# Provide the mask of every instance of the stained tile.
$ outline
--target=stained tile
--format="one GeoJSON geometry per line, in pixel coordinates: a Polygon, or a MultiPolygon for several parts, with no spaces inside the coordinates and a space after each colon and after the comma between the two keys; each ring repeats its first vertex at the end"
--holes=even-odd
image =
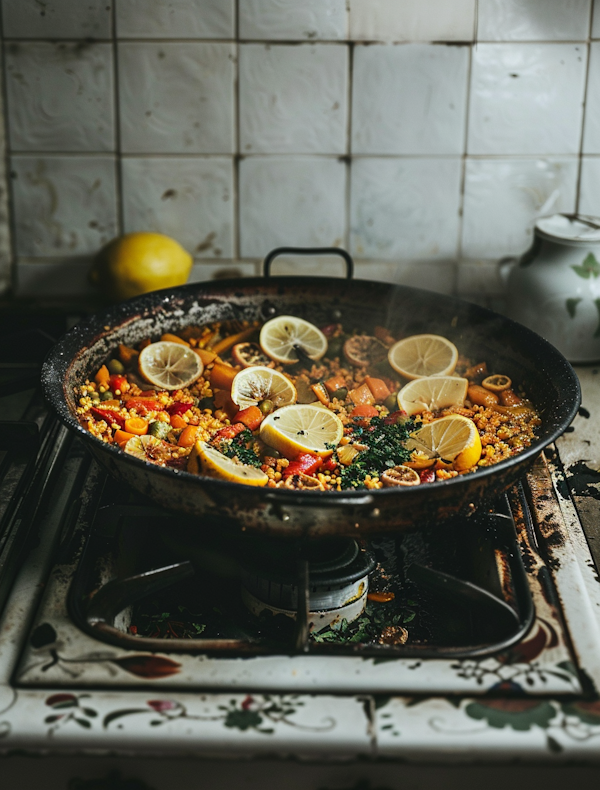
{"type": "Polygon", "coordinates": [[[240,46],[240,144],[242,153],[346,153],[348,57],[347,45],[326,44],[293,46],[279,45],[246,44],[240,46]]]}
{"type": "Polygon", "coordinates": [[[583,153],[600,154],[600,42],[593,42],[590,46],[590,59],[587,90],[584,129],[583,153]]]}
{"type": "Polygon", "coordinates": [[[116,0],[116,23],[118,36],[129,38],[219,38],[232,39],[235,35],[235,0],[116,0]]]}
{"type": "Polygon", "coordinates": [[[233,153],[234,147],[233,115],[234,111],[234,46],[226,43],[164,43],[136,42],[119,44],[119,89],[122,150],[127,153],[233,153]]]}
{"type": "Polygon", "coordinates": [[[472,41],[474,37],[475,15],[475,0],[395,0],[349,0],[350,14],[350,39],[355,40],[384,41],[472,41]]]}
{"type": "Polygon", "coordinates": [[[527,44],[480,44],[474,49],[471,87],[468,150],[472,154],[553,154],[578,153],[580,142],[586,62],[586,46],[577,44],[527,44]]]}
{"type": "Polygon", "coordinates": [[[589,32],[591,0],[479,0],[478,9],[478,41],[583,41],[587,39],[589,32]]]}
{"type": "Polygon", "coordinates": [[[596,39],[600,38],[600,0],[594,0],[593,12],[592,29],[592,38],[596,39]]]}
{"type": "Polygon", "coordinates": [[[47,156],[14,156],[11,160],[11,174],[17,254],[24,256],[74,256],[94,252],[117,234],[115,166],[114,157],[105,156],[47,156]]]}
{"type": "Polygon", "coordinates": [[[439,293],[451,294],[455,291],[456,277],[456,264],[452,261],[431,261],[427,260],[403,261],[398,262],[384,261],[357,261],[355,267],[355,278],[360,279],[380,281],[430,290],[439,293]]]}
{"type": "Polygon", "coordinates": [[[242,257],[264,258],[271,249],[281,246],[319,247],[326,246],[343,246],[345,235],[345,197],[346,167],[338,158],[269,156],[244,158],[240,164],[240,232],[242,257]]]}
{"type": "Polygon", "coordinates": [[[352,153],[377,154],[440,154],[463,153],[464,142],[469,54],[467,48],[438,46],[422,44],[409,44],[390,46],[356,46],[354,53],[353,73],[352,128],[352,153]]]}
{"type": "Polygon", "coordinates": [[[231,158],[127,158],[122,161],[124,227],[125,232],[142,231],[154,231],[166,234],[176,239],[196,257],[231,257],[233,253],[233,164],[231,158]]]}
{"type": "Polygon", "coordinates": [[[88,275],[93,259],[91,255],[72,258],[61,258],[19,259],[17,263],[15,289],[17,297],[45,297],[78,296],[93,295],[95,291],[88,279],[88,275]]]}
{"type": "Polygon", "coordinates": [[[598,217],[600,217],[600,158],[594,157],[583,157],[582,162],[579,209],[580,213],[598,217]]]}
{"type": "Polygon", "coordinates": [[[258,275],[256,263],[252,262],[244,262],[236,260],[230,260],[226,261],[218,262],[211,261],[194,263],[188,282],[202,282],[212,280],[222,280],[251,277],[254,277],[258,275]]]}
{"type": "Polygon", "coordinates": [[[490,259],[522,253],[531,244],[533,223],[537,217],[558,212],[572,212],[575,207],[578,160],[574,158],[530,159],[467,159],[464,204],[462,244],[462,253],[465,257],[490,259]]]}
{"type": "Polygon", "coordinates": [[[6,76],[9,137],[12,150],[65,151],[109,151],[114,149],[113,77],[111,45],[101,43],[80,45],[71,43],[14,42],[6,45],[6,76]]]}
{"type": "Polygon", "coordinates": [[[358,257],[376,259],[453,259],[457,252],[459,229],[459,212],[461,160],[457,157],[448,159],[406,158],[358,158],[353,160],[351,174],[351,252],[358,257]]]}
{"type": "Polygon", "coordinates": [[[111,38],[113,0],[88,0],[83,1],[62,0],[2,0],[2,11],[3,31],[5,38],[38,38],[67,39],[80,38],[84,39],[111,38]]]}
{"type": "Polygon", "coordinates": [[[304,0],[300,3],[296,0],[239,0],[239,27],[241,39],[275,40],[279,39],[290,40],[337,40],[346,38],[347,18],[346,0],[304,0]]]}

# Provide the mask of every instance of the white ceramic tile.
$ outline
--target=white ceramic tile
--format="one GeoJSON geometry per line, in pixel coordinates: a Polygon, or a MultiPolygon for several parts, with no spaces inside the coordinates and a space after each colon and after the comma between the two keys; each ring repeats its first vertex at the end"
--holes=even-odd
{"type": "Polygon", "coordinates": [[[592,42],[590,46],[590,59],[586,101],[584,128],[583,153],[588,153],[596,154],[600,153],[600,42],[592,42]]]}
{"type": "Polygon", "coordinates": [[[236,260],[218,262],[200,262],[193,265],[188,282],[202,282],[210,280],[217,280],[232,279],[246,277],[254,277],[258,275],[257,264],[253,262],[244,262],[236,260]]]}
{"type": "Polygon", "coordinates": [[[231,158],[127,158],[122,159],[124,232],[143,231],[154,231],[166,234],[176,239],[196,257],[231,257],[233,253],[233,164],[231,158]]]}
{"type": "Polygon", "coordinates": [[[583,157],[582,162],[579,209],[580,213],[598,217],[600,217],[600,158],[592,157],[583,157]]]}
{"type": "MultiPolygon", "coordinates": [[[[338,254],[324,256],[320,255],[313,256],[289,255],[278,256],[271,264],[271,273],[275,276],[319,276],[345,278],[347,271],[345,262],[338,254]]],[[[258,261],[258,271],[261,276],[263,272],[263,261],[258,261]]]]}
{"type": "Polygon", "coordinates": [[[458,265],[456,287],[458,295],[470,297],[476,295],[483,299],[490,296],[502,295],[505,291],[505,285],[500,275],[499,260],[471,259],[469,260],[461,260],[458,265]]]}
{"type": "Polygon", "coordinates": [[[106,156],[37,157],[33,156],[13,156],[11,162],[11,178],[17,254],[24,256],[72,256],[96,252],[98,248],[117,234],[115,167],[114,157],[106,156]]]}
{"type": "Polygon", "coordinates": [[[347,29],[347,15],[346,0],[278,0],[239,0],[239,33],[241,39],[275,40],[279,39],[292,40],[336,40],[345,38],[347,29]]]}
{"type": "Polygon", "coordinates": [[[240,232],[242,257],[264,258],[271,249],[281,246],[322,247],[327,246],[343,246],[345,235],[345,197],[346,167],[340,160],[321,157],[272,157],[247,157],[240,162],[239,176],[240,188],[240,232]]]}
{"type": "Polygon", "coordinates": [[[474,48],[471,86],[468,149],[470,154],[553,154],[578,153],[580,143],[587,48],[580,44],[480,44],[474,48]]]}
{"type": "Polygon", "coordinates": [[[235,0],[116,0],[116,19],[117,33],[118,37],[135,38],[235,38],[235,0]]]}
{"type": "Polygon", "coordinates": [[[348,60],[348,49],[346,45],[329,44],[277,45],[248,44],[240,46],[240,150],[244,153],[346,153],[348,60]]]}
{"type": "Polygon", "coordinates": [[[532,239],[532,227],[537,217],[558,212],[570,212],[575,209],[575,203],[578,163],[576,157],[566,159],[467,159],[463,216],[463,230],[462,253],[467,258],[498,258],[502,256],[519,254],[527,249],[532,239]]]}
{"type": "MultiPolygon", "coordinates": [[[[0,294],[5,293],[11,287],[12,271],[12,254],[9,206],[8,172],[6,164],[6,141],[4,124],[0,124],[0,294]]],[[[4,118],[4,101],[0,95],[0,115],[4,118]]]]}
{"type": "Polygon", "coordinates": [[[354,40],[385,41],[472,41],[474,37],[475,11],[476,0],[416,0],[349,0],[350,16],[350,38],[354,40]]]}
{"type": "Polygon", "coordinates": [[[358,45],[354,49],[352,116],[352,153],[381,154],[443,154],[462,153],[464,145],[469,54],[467,47],[451,47],[421,44],[407,44],[390,46],[358,45]]]}
{"type": "Polygon", "coordinates": [[[102,43],[88,44],[27,42],[6,44],[6,75],[9,137],[12,150],[63,151],[109,151],[114,149],[113,78],[111,45],[102,43]]]}
{"type": "Polygon", "coordinates": [[[448,159],[404,158],[359,158],[353,160],[351,172],[351,252],[358,257],[376,259],[434,259],[455,258],[458,244],[461,160],[457,157],[448,159]]]}
{"type": "Polygon", "coordinates": [[[593,12],[592,31],[592,38],[596,39],[600,38],[600,0],[594,0],[593,12]]]}
{"type": "Polygon", "coordinates": [[[2,15],[4,36],[8,38],[49,38],[53,39],[84,38],[111,38],[113,0],[2,0],[2,15]]]}
{"type": "Polygon", "coordinates": [[[386,261],[357,261],[355,268],[355,278],[369,280],[381,281],[429,290],[439,293],[451,294],[455,291],[456,275],[456,264],[452,261],[437,261],[419,260],[394,262],[386,261]]]}
{"type": "Polygon", "coordinates": [[[127,153],[234,153],[234,46],[226,43],[136,43],[119,43],[119,89],[122,150],[127,153]]]}
{"type": "Polygon", "coordinates": [[[589,34],[591,0],[478,0],[478,32],[477,37],[479,41],[582,41],[587,39],[589,34]]]}
{"type": "Polygon", "coordinates": [[[36,259],[24,258],[17,261],[15,292],[18,297],[53,297],[94,295],[96,292],[88,279],[88,273],[92,263],[92,256],[60,259],[46,258],[36,259]]]}

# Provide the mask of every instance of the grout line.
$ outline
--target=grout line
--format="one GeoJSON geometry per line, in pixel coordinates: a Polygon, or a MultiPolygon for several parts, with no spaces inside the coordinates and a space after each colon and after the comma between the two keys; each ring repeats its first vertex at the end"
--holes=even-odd
{"type": "Polygon", "coordinates": [[[240,210],[239,187],[240,152],[241,148],[240,141],[241,137],[240,120],[240,68],[239,64],[240,58],[239,29],[239,0],[236,0],[235,5],[235,60],[234,83],[234,154],[232,162],[233,176],[233,259],[239,259],[241,254],[241,223],[240,210]]]}
{"type": "Polygon", "coordinates": [[[115,170],[116,200],[118,235],[122,235],[124,231],[123,181],[122,172],[122,151],[121,132],[119,67],[117,34],[116,7],[116,0],[112,5],[112,28],[113,38],[112,42],[113,66],[114,121],[115,125],[114,131],[115,153],[115,170]]]}
{"type": "Polygon", "coordinates": [[[1,78],[2,83],[0,87],[2,98],[2,121],[5,145],[3,155],[5,167],[5,182],[7,206],[7,223],[9,235],[9,244],[11,260],[9,270],[9,286],[8,293],[13,295],[18,285],[18,263],[16,229],[15,197],[11,172],[11,149],[9,137],[8,116],[8,95],[6,49],[6,44],[3,40],[1,47],[0,66],[2,71],[1,78]]]}
{"type": "Polygon", "coordinates": [[[587,103],[589,86],[591,55],[592,57],[591,43],[591,39],[594,11],[594,2],[592,1],[590,7],[589,30],[589,37],[586,45],[587,55],[586,71],[584,81],[583,100],[579,149],[578,168],[577,173],[576,190],[575,213],[578,214],[580,206],[582,173],[583,167],[583,153],[585,129],[587,113],[587,103]]]}
{"type": "Polygon", "coordinates": [[[476,40],[470,50],[467,71],[467,85],[465,115],[465,127],[464,134],[461,173],[461,177],[459,201],[459,215],[457,247],[457,258],[456,287],[458,284],[458,264],[463,256],[463,246],[464,212],[466,185],[466,174],[468,154],[468,144],[470,120],[470,114],[472,83],[474,48],[477,44],[476,40]]]}
{"type": "Polygon", "coordinates": [[[347,94],[346,155],[345,160],[346,174],[345,197],[345,215],[344,248],[349,252],[351,247],[351,204],[352,172],[352,124],[353,102],[354,70],[354,45],[350,43],[347,50],[348,54],[348,79],[347,94]]]}

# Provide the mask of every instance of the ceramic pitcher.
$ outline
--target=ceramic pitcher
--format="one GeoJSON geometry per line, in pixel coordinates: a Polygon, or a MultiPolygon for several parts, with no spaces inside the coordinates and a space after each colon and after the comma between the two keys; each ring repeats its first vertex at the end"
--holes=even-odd
{"type": "Polygon", "coordinates": [[[532,247],[509,269],[507,280],[507,315],[532,329],[552,343],[572,362],[592,362],[600,360],[600,218],[557,214],[540,219],[536,222],[532,247]]]}

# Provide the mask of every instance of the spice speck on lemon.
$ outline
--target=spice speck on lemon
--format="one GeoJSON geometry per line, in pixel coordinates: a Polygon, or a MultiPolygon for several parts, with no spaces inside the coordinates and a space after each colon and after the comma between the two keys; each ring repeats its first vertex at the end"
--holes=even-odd
{"type": "Polygon", "coordinates": [[[113,239],[97,253],[90,271],[90,279],[105,295],[114,300],[122,300],[155,290],[183,285],[188,279],[192,265],[192,256],[175,240],[163,234],[147,232],[135,232],[113,239]]]}

